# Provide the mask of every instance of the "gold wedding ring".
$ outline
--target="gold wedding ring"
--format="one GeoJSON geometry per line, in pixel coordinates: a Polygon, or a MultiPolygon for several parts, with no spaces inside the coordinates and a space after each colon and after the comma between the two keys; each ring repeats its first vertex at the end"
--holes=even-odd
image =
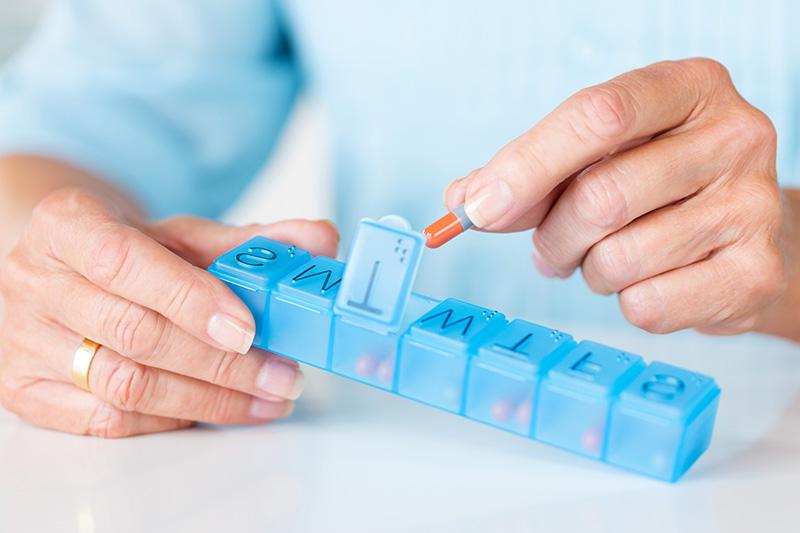
{"type": "Polygon", "coordinates": [[[90,392],[89,381],[89,374],[93,360],[97,352],[101,345],[85,337],[75,352],[73,360],[72,371],[72,380],[77,386],[86,391],[90,392]]]}

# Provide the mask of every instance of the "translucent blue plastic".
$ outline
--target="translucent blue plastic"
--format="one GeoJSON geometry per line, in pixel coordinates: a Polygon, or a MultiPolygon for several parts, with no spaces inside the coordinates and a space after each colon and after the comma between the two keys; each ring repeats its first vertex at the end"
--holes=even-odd
{"type": "Polygon", "coordinates": [[[264,333],[268,323],[268,297],[271,290],[275,285],[287,272],[311,259],[311,254],[294,246],[262,237],[255,237],[217,259],[208,270],[223,281],[239,296],[252,312],[256,323],[255,346],[264,346],[268,341],[268,336],[264,333]]]}
{"type": "Polygon", "coordinates": [[[403,320],[407,303],[420,262],[425,241],[422,235],[401,227],[384,225],[377,221],[366,219],[359,224],[348,260],[350,265],[345,275],[340,293],[335,302],[336,314],[349,316],[353,322],[362,321],[373,328],[384,328],[396,332],[403,320]]]}
{"type": "Polygon", "coordinates": [[[539,407],[533,437],[575,452],[598,458],[602,457],[605,447],[605,436],[612,403],[620,392],[645,367],[641,357],[589,341],[582,341],[570,351],[565,358],[551,369],[543,382],[539,396],[539,407]]]}
{"type": "Polygon", "coordinates": [[[514,320],[497,331],[487,339],[470,362],[468,395],[466,399],[465,416],[525,436],[530,435],[532,424],[532,415],[535,411],[539,383],[543,375],[564,356],[575,343],[570,335],[521,320],[514,320]]]}
{"type": "Polygon", "coordinates": [[[401,339],[401,358],[398,364],[397,390],[400,394],[448,411],[461,413],[466,382],[466,371],[469,358],[487,335],[506,324],[503,315],[497,312],[453,299],[447,299],[414,322],[401,339]]]}
{"type": "MultiPolygon", "coordinates": [[[[396,356],[399,345],[400,332],[380,329],[373,330],[365,328],[359,322],[353,323],[349,317],[337,316],[335,320],[335,333],[333,338],[332,361],[331,369],[338,374],[387,390],[392,390],[394,385],[396,356]]],[[[400,331],[405,331],[412,322],[438,304],[437,300],[412,293],[409,299],[404,321],[401,325],[400,331]]]]}
{"type": "Polygon", "coordinates": [[[586,340],[577,344],[570,335],[522,320],[507,322],[502,313],[454,299],[440,301],[410,292],[422,251],[422,236],[398,225],[367,220],[360,223],[347,266],[330,258],[314,257],[304,250],[260,237],[251,240],[221,257],[208,269],[231,287],[251,309],[259,329],[254,345],[347,377],[529,438],[536,439],[633,471],[667,481],[677,480],[709,446],[720,393],[714,379],[663,363],[644,364],[642,357],[586,340]]]}
{"type": "Polygon", "coordinates": [[[708,446],[713,426],[720,391],[711,378],[660,362],[653,362],[619,394],[619,399],[612,408],[608,439],[609,450],[606,460],[611,463],[669,481],[675,480],[690,467],[708,446]]]}
{"type": "Polygon", "coordinates": [[[300,265],[278,282],[276,288],[271,292],[269,312],[270,319],[267,326],[270,349],[277,353],[291,356],[299,361],[326,369],[332,333],[333,321],[333,303],[341,285],[344,263],[325,257],[317,257],[300,265]]]}

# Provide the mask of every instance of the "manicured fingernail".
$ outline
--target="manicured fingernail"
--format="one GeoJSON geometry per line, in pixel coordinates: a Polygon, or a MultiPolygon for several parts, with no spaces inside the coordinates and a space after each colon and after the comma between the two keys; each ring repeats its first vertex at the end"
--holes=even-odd
{"type": "Polygon", "coordinates": [[[304,375],[296,365],[281,359],[273,358],[267,361],[261,368],[257,377],[256,384],[259,389],[267,393],[293,400],[299,397],[304,387],[304,375]]]}
{"type": "Polygon", "coordinates": [[[472,222],[479,228],[484,228],[498,221],[513,207],[514,201],[512,192],[507,183],[501,180],[496,180],[469,197],[465,204],[465,212],[472,222]]]}
{"type": "Polygon", "coordinates": [[[293,402],[277,401],[270,401],[256,398],[252,400],[250,408],[250,415],[255,418],[268,420],[275,419],[287,416],[293,411],[293,402]]]}
{"type": "Polygon", "coordinates": [[[532,260],[536,268],[540,273],[543,276],[547,278],[553,278],[557,276],[555,269],[545,262],[538,253],[534,251],[532,255],[532,260]]]}
{"type": "Polygon", "coordinates": [[[209,336],[215,341],[225,348],[229,350],[244,354],[250,349],[255,335],[255,331],[231,316],[223,313],[219,313],[212,316],[208,323],[207,331],[209,336]]]}

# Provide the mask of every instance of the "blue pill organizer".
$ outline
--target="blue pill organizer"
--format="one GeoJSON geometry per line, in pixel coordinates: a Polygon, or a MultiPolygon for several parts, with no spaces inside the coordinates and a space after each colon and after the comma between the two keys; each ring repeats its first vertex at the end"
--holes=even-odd
{"type": "Polygon", "coordinates": [[[509,432],[662,480],[677,481],[710,445],[720,392],[713,378],[660,362],[646,364],[641,356],[589,341],[576,342],[571,335],[522,320],[507,320],[503,313],[451,298],[441,301],[411,292],[424,247],[424,238],[397,216],[360,221],[347,264],[325,257],[316,257],[295,246],[261,237],[251,239],[217,259],[208,270],[227,284],[252,311],[257,329],[254,346],[509,432]]]}

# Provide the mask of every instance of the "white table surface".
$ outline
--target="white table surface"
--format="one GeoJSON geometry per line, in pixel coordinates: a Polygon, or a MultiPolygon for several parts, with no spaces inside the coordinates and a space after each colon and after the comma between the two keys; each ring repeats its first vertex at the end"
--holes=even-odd
{"type": "Polygon", "coordinates": [[[113,441],[66,435],[31,427],[5,412],[0,412],[0,532],[71,532],[360,531],[440,531],[701,532],[800,531],[800,347],[766,338],[709,338],[689,333],[666,337],[577,326],[566,330],[643,354],[647,360],[661,359],[713,375],[723,388],[716,432],[710,449],[680,482],[674,485],[651,480],[456,417],[311,369],[307,391],[292,419],[261,428],[199,429],[113,441]]]}

